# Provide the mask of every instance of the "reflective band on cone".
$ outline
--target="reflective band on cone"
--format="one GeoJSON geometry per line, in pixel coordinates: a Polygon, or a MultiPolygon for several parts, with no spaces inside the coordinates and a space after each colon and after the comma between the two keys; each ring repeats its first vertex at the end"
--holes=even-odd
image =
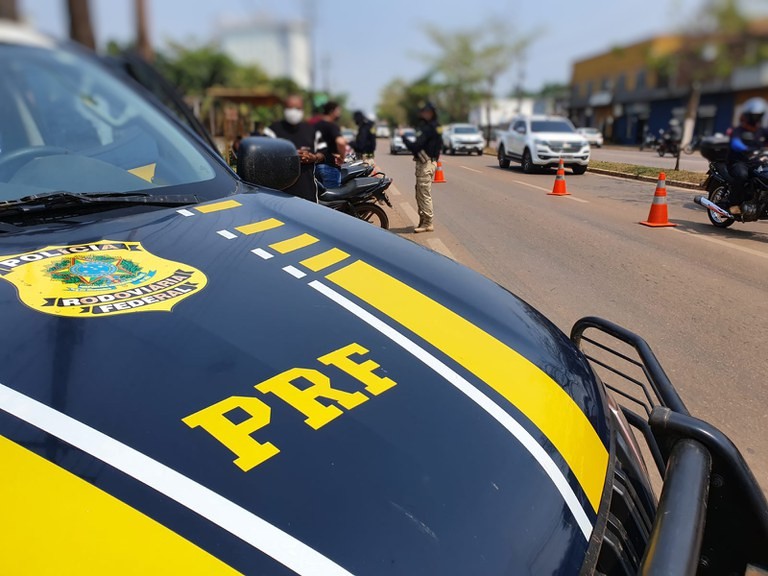
{"type": "Polygon", "coordinates": [[[444,183],[447,181],[443,170],[441,161],[438,160],[436,169],[433,181],[433,183],[444,183]]]}
{"type": "Polygon", "coordinates": [[[562,158],[560,158],[555,181],[552,192],[548,193],[548,195],[563,196],[571,194],[567,191],[565,178],[564,173],[564,162],[562,158]]]}
{"type": "Polygon", "coordinates": [[[666,191],[666,173],[660,172],[649,215],[647,220],[639,223],[651,227],[666,227],[677,226],[677,224],[673,223],[668,220],[668,213],[666,191]]]}

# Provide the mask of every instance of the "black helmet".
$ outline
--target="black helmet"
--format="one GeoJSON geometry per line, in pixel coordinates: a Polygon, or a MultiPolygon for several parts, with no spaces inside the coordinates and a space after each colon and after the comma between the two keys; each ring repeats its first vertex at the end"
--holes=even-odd
{"type": "Polygon", "coordinates": [[[437,114],[437,111],[434,105],[431,101],[427,101],[421,105],[419,112],[430,111],[436,118],[437,114]]]}
{"type": "Polygon", "coordinates": [[[362,111],[358,110],[354,112],[353,117],[354,122],[358,125],[362,124],[365,120],[365,116],[362,111]]]}
{"type": "Polygon", "coordinates": [[[747,125],[752,126],[757,126],[761,124],[764,115],[768,109],[768,103],[762,98],[758,97],[754,97],[747,100],[742,107],[742,117],[747,125]]]}

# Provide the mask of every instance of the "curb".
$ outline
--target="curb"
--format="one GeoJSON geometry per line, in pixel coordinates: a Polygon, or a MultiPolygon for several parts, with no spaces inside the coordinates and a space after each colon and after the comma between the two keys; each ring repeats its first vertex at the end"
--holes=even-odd
{"type": "MultiPolygon", "coordinates": [[[[655,183],[658,181],[658,177],[652,177],[639,175],[596,168],[589,166],[587,172],[597,174],[633,180],[637,180],[646,182],[655,183]]],[[[668,186],[694,190],[701,190],[702,188],[700,184],[691,183],[682,181],[671,180],[667,179],[666,182],[668,186]]],[[[488,155],[496,156],[496,151],[486,148],[483,154],[488,155]]]]}
{"type": "MultiPolygon", "coordinates": [[[[589,167],[587,172],[598,174],[633,180],[637,180],[646,182],[655,183],[658,181],[658,177],[652,177],[626,173],[613,171],[609,170],[589,167]]],[[[667,179],[665,183],[669,186],[694,190],[700,190],[702,189],[701,185],[682,181],[671,180],[667,179]]]]}

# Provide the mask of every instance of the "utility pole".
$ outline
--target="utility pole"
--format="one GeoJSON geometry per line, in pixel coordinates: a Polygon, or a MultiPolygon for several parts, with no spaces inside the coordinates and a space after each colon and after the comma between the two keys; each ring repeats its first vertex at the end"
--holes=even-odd
{"type": "Polygon", "coordinates": [[[67,0],[70,26],[70,38],[75,41],[93,50],[96,48],[94,34],[91,22],[88,0],[67,0]]]}
{"type": "Polygon", "coordinates": [[[149,37],[146,4],[146,0],[135,0],[136,30],[136,50],[141,57],[148,62],[154,61],[154,54],[149,37]]]}
{"type": "Polygon", "coordinates": [[[15,21],[19,21],[19,15],[16,0],[0,0],[0,19],[3,19],[15,21]]]}

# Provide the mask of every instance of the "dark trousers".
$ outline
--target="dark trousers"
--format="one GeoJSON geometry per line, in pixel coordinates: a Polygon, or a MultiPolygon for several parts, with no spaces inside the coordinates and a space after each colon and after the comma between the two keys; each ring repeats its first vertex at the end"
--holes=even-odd
{"type": "Polygon", "coordinates": [[[728,169],[728,171],[731,177],[730,194],[730,205],[740,205],[744,200],[744,194],[750,170],[748,164],[743,162],[738,162],[731,165],[728,169]]]}

